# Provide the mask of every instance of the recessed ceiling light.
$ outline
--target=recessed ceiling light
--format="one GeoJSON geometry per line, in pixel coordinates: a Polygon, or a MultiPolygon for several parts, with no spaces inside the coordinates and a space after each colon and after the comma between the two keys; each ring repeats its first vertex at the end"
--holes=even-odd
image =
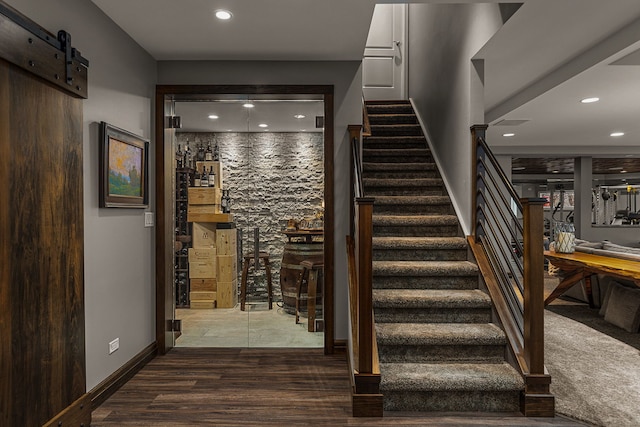
{"type": "Polygon", "coordinates": [[[628,158],[633,157],[633,154],[628,154],[624,156],[628,158]]]}
{"type": "Polygon", "coordinates": [[[215,13],[216,18],[217,18],[220,20],[230,20],[232,16],[232,13],[227,10],[217,10],[215,13]]]}
{"type": "Polygon", "coordinates": [[[300,119],[305,118],[306,116],[302,114],[297,114],[293,116],[295,117],[293,118],[300,119]]]}
{"type": "Polygon", "coordinates": [[[258,125],[259,127],[264,128],[268,127],[268,124],[262,123],[258,125]]]}
{"type": "Polygon", "coordinates": [[[306,132],[306,129],[301,129],[301,132],[306,132]]]}
{"type": "Polygon", "coordinates": [[[243,107],[248,108],[253,108],[255,105],[252,103],[248,102],[248,103],[243,104],[243,107]]]}
{"type": "Polygon", "coordinates": [[[600,99],[597,97],[588,97],[590,98],[585,98],[580,101],[580,102],[585,104],[590,103],[598,102],[600,99]]]}
{"type": "Polygon", "coordinates": [[[523,167],[513,167],[512,170],[515,171],[519,171],[524,170],[527,168],[523,167]]]}
{"type": "Polygon", "coordinates": [[[214,114],[212,114],[207,117],[210,119],[217,119],[220,117],[214,114]]]}
{"type": "Polygon", "coordinates": [[[504,132],[503,137],[511,137],[515,136],[515,133],[505,133],[504,132]]]}
{"type": "Polygon", "coordinates": [[[559,173],[559,170],[554,170],[551,172],[555,174],[559,173]]]}
{"type": "Polygon", "coordinates": [[[625,133],[623,132],[614,132],[609,135],[612,137],[620,137],[625,135],[625,133]]]}
{"type": "Polygon", "coordinates": [[[625,170],[621,170],[620,173],[627,173],[627,171],[625,170]]]}
{"type": "Polygon", "coordinates": [[[624,168],[620,166],[616,166],[618,167],[613,167],[607,168],[610,170],[621,170],[624,168]]]}

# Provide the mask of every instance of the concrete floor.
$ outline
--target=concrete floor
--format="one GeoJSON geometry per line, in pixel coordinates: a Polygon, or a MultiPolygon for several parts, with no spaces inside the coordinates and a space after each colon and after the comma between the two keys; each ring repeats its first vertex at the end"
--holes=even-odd
{"type": "Polygon", "coordinates": [[[176,309],[176,319],[182,319],[182,334],[176,341],[176,347],[324,347],[324,332],[307,332],[307,318],[300,317],[300,323],[296,324],[294,316],[287,313],[274,302],[272,310],[268,310],[267,303],[248,303],[245,311],[241,311],[239,303],[235,308],[227,309],[176,309]]]}

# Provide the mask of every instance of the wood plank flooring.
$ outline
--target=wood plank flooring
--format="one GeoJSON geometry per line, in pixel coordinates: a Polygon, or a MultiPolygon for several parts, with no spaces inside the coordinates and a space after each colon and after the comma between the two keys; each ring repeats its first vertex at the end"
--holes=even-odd
{"type": "Polygon", "coordinates": [[[564,418],[530,418],[485,414],[386,414],[385,418],[351,418],[350,385],[345,355],[324,356],[322,349],[206,348],[175,348],[169,354],[155,358],[100,407],[93,412],[92,426],[214,426],[392,426],[400,425],[423,426],[570,426],[583,425],[564,418]]]}

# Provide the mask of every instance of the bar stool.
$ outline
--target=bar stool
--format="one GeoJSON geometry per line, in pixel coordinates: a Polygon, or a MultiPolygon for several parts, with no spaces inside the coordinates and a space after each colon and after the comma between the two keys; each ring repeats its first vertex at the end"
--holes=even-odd
{"type": "Polygon", "coordinates": [[[307,286],[307,306],[308,332],[316,332],[316,299],[318,295],[322,295],[322,277],[324,266],[323,260],[305,260],[300,263],[302,270],[296,285],[296,319],[295,317],[296,324],[299,323],[300,305],[303,283],[306,278],[307,286]]]}
{"type": "MultiPolygon", "coordinates": [[[[254,253],[249,253],[243,257],[244,261],[241,283],[241,293],[240,297],[241,301],[241,311],[245,310],[247,280],[250,263],[255,263],[256,258],[254,253]]],[[[268,300],[268,308],[272,310],[272,281],[269,257],[269,253],[260,251],[258,255],[258,260],[262,260],[264,262],[267,280],[268,300]]]]}

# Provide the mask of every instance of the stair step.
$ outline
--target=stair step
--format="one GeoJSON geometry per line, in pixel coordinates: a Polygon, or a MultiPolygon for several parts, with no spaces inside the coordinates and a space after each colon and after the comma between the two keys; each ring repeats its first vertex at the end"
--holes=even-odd
{"type": "Polygon", "coordinates": [[[430,150],[425,148],[421,149],[373,149],[365,148],[363,151],[363,161],[366,162],[391,163],[414,163],[417,161],[428,162],[432,162],[433,160],[430,150]]]}
{"type": "Polygon", "coordinates": [[[429,147],[424,136],[396,136],[374,137],[372,136],[363,138],[363,148],[370,149],[385,149],[394,148],[411,149],[409,148],[424,149],[429,147]]]}
{"type": "Polygon", "coordinates": [[[420,124],[392,124],[388,125],[371,125],[371,136],[377,136],[392,135],[396,136],[403,135],[415,135],[417,136],[422,135],[422,130],[420,124]]]}
{"type": "Polygon", "coordinates": [[[413,109],[411,104],[406,101],[400,101],[396,103],[366,103],[367,113],[371,115],[372,114],[394,114],[413,113],[413,109]]]}
{"type": "Polygon", "coordinates": [[[374,214],[379,215],[387,215],[391,214],[400,215],[449,215],[454,213],[450,200],[448,196],[414,196],[376,196],[374,206],[374,214]]]}
{"type": "Polygon", "coordinates": [[[373,237],[373,257],[374,261],[426,260],[467,260],[467,244],[464,238],[460,237],[392,237],[385,236],[378,237],[373,237]]]}
{"type": "Polygon", "coordinates": [[[494,324],[458,323],[377,323],[375,327],[380,360],[384,363],[392,362],[397,363],[408,362],[417,363],[440,362],[458,363],[467,362],[500,363],[504,361],[506,338],[504,332],[494,324]]]}
{"type": "Polygon", "coordinates": [[[457,216],[451,215],[383,215],[373,214],[373,232],[375,237],[391,237],[396,236],[413,237],[444,237],[442,236],[453,237],[458,236],[459,233],[457,216]]]}
{"type": "Polygon", "coordinates": [[[489,323],[491,319],[491,299],[480,290],[440,289],[375,289],[373,291],[373,302],[375,321],[381,323],[489,323]]]}
{"type": "Polygon", "coordinates": [[[436,178],[421,178],[409,179],[387,178],[364,178],[363,182],[365,190],[365,194],[369,196],[392,195],[446,195],[446,190],[444,187],[442,179],[436,178]]]}
{"type": "Polygon", "coordinates": [[[373,162],[363,162],[363,178],[396,178],[400,179],[405,178],[435,178],[440,177],[436,167],[435,163],[395,163],[373,162]]]}
{"type": "Polygon", "coordinates": [[[418,121],[416,115],[412,113],[391,113],[393,114],[386,113],[382,114],[376,113],[378,114],[369,114],[369,119],[370,125],[402,124],[418,124],[418,121]]]}
{"type": "Polygon", "coordinates": [[[507,412],[519,412],[520,393],[524,388],[523,378],[507,363],[494,364],[436,363],[381,363],[381,391],[384,396],[384,409],[390,411],[428,411],[449,412],[456,411],[507,412]]]}

